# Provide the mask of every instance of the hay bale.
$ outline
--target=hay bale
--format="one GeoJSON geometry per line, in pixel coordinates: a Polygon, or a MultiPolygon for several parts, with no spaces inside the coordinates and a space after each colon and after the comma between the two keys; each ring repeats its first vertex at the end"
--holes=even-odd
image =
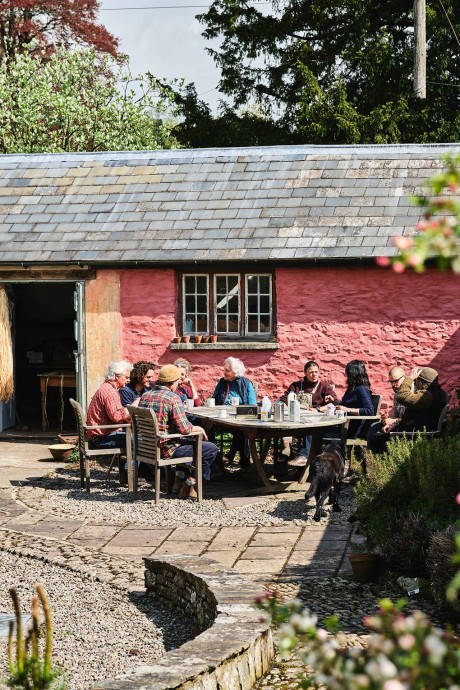
{"type": "Polygon", "coordinates": [[[0,359],[0,402],[7,402],[11,399],[14,390],[13,377],[13,352],[11,330],[11,323],[9,303],[8,297],[5,289],[1,286],[0,291],[0,351],[2,355],[0,359]]]}

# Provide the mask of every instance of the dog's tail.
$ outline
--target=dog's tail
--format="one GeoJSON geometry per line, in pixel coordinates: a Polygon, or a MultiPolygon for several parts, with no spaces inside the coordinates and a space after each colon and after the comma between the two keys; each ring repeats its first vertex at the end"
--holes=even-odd
{"type": "Polygon", "coordinates": [[[319,477],[316,473],[315,475],[312,479],[310,486],[305,495],[305,500],[307,501],[312,498],[315,494],[319,486],[319,477]]]}

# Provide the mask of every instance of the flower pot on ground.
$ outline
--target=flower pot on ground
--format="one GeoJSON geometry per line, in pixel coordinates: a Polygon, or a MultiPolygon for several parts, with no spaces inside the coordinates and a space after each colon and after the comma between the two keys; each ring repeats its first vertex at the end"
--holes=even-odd
{"type": "Polygon", "coordinates": [[[348,555],[355,581],[359,583],[366,583],[377,582],[379,578],[380,568],[380,555],[376,553],[354,553],[348,555]]]}

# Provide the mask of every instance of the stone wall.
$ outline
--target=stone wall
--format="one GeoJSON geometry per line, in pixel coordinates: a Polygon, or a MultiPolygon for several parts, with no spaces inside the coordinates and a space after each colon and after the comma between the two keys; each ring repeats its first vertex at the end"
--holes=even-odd
{"type": "Polygon", "coordinates": [[[102,690],[128,690],[146,688],[153,690],[250,690],[254,683],[268,671],[274,655],[272,633],[267,623],[260,621],[260,613],[253,608],[253,600],[261,591],[243,576],[231,570],[225,570],[218,563],[204,558],[178,556],[169,556],[161,559],[146,558],[145,580],[147,589],[153,590],[166,602],[192,616],[202,632],[196,637],[179,648],[170,652],[150,666],[143,666],[124,676],[107,680],[93,687],[102,690]]]}

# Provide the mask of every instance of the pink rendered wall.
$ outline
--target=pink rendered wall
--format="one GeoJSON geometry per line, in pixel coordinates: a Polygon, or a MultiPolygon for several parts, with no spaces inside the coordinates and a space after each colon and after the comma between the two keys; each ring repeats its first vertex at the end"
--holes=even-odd
{"type": "Polygon", "coordinates": [[[413,365],[431,365],[439,371],[441,383],[449,393],[460,383],[460,277],[432,271],[420,276],[412,273],[397,275],[388,270],[373,268],[284,268],[276,271],[276,289],[279,349],[275,351],[265,350],[213,350],[171,351],[168,346],[176,332],[175,320],[177,296],[174,271],[157,269],[121,270],[120,304],[122,323],[122,355],[130,360],[151,359],[161,365],[171,362],[179,356],[185,356],[192,364],[194,381],[200,393],[207,397],[212,391],[216,380],[221,374],[224,359],[228,356],[240,357],[247,366],[247,375],[259,384],[259,396],[267,393],[273,400],[294,380],[302,375],[304,362],[311,358],[319,360],[324,377],[336,383],[338,394],[342,393],[345,386],[343,371],[345,364],[352,359],[363,359],[368,369],[373,391],[382,393],[386,402],[391,401],[391,390],[387,383],[387,369],[397,362],[408,369],[413,365]]]}

